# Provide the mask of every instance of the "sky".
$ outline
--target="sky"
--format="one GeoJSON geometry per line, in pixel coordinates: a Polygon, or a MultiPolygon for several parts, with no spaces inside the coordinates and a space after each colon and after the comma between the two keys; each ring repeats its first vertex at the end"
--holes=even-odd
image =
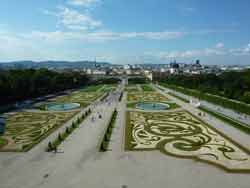
{"type": "Polygon", "coordinates": [[[250,65],[250,0],[140,0],[23,0],[1,0],[0,9],[0,62],[6,62],[20,60],[32,60],[36,61],[53,60],[65,60],[69,61],[90,60],[105,61],[118,64],[159,63],[168,63],[172,61],[191,63],[198,59],[204,64],[243,65],[250,65]]]}

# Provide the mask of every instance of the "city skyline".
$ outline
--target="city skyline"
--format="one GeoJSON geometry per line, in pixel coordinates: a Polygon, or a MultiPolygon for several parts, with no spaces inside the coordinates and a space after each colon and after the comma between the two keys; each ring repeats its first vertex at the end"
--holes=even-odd
{"type": "Polygon", "coordinates": [[[48,60],[64,60],[68,61],[91,60],[97,59],[103,61],[119,64],[154,63],[167,63],[174,60],[181,62],[189,62],[199,59],[205,64],[222,64],[226,65],[235,64],[248,65],[250,58],[250,24],[246,18],[250,16],[248,10],[250,2],[246,0],[236,2],[232,0],[213,1],[183,0],[175,1],[171,0],[143,1],[137,2],[130,0],[126,1],[118,0],[68,0],[42,1],[36,2],[29,0],[21,3],[15,0],[1,2],[0,13],[1,18],[0,23],[0,62],[8,61],[27,60],[41,61],[48,60]]]}

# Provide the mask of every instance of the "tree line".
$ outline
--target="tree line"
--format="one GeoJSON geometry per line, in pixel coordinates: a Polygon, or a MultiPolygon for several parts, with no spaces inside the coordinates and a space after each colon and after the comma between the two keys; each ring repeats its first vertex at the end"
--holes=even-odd
{"type": "Polygon", "coordinates": [[[82,87],[88,83],[89,79],[87,76],[77,72],[66,72],[60,73],[46,69],[37,69],[39,70],[31,69],[27,69],[23,70],[0,70],[0,105],[4,105],[14,103],[18,101],[55,93],[63,90],[75,88],[82,87]]]}
{"type": "Polygon", "coordinates": [[[223,97],[240,101],[250,104],[250,70],[246,70],[241,72],[225,72],[219,75],[211,74],[191,75],[170,75],[166,77],[162,78],[158,78],[157,82],[158,81],[172,85],[180,86],[185,88],[197,90],[202,93],[209,93],[215,95],[221,96],[223,97]]]}

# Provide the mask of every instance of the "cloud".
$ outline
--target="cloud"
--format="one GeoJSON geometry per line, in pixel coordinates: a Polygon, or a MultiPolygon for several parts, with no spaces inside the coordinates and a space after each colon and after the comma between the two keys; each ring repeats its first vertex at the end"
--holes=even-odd
{"type": "Polygon", "coordinates": [[[88,30],[95,29],[101,26],[102,26],[102,22],[94,19],[89,15],[85,13],[79,13],[78,11],[65,7],[59,7],[59,11],[57,12],[53,12],[46,10],[43,11],[45,14],[55,16],[59,19],[59,23],[68,29],[75,30],[88,30]]]}
{"type": "Polygon", "coordinates": [[[185,59],[196,58],[214,56],[226,56],[224,55],[231,56],[249,56],[250,54],[250,43],[244,47],[240,48],[225,49],[223,43],[219,43],[213,48],[197,49],[191,50],[177,51],[169,51],[153,52],[149,52],[145,54],[162,60],[177,59],[175,58],[185,59]]]}
{"type": "Polygon", "coordinates": [[[185,34],[186,33],[170,31],[156,32],[117,32],[107,31],[85,32],[65,32],[61,31],[49,32],[34,31],[28,35],[38,38],[39,38],[43,40],[50,41],[54,41],[61,42],[69,40],[83,41],[94,42],[100,42],[116,40],[133,39],[139,38],[143,39],[154,40],[167,40],[176,39],[184,36],[185,34]]]}
{"type": "Polygon", "coordinates": [[[186,7],[182,8],[182,10],[184,13],[185,14],[193,13],[196,9],[192,7],[186,7]]]}
{"type": "Polygon", "coordinates": [[[225,44],[224,46],[224,43],[217,43],[216,45],[216,49],[217,48],[219,49],[224,48],[225,44]]]}
{"type": "Polygon", "coordinates": [[[69,0],[68,3],[68,4],[76,6],[79,6],[88,7],[92,5],[100,2],[100,0],[69,0]]]}
{"type": "Polygon", "coordinates": [[[230,50],[231,53],[237,56],[248,55],[250,55],[250,43],[245,46],[245,47],[233,49],[230,50]]]}

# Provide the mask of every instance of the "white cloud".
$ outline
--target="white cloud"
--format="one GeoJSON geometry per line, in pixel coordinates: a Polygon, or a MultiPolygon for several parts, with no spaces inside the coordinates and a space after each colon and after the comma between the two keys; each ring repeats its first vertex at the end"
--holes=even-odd
{"type": "Polygon", "coordinates": [[[94,19],[89,15],[85,13],[81,13],[75,10],[65,7],[60,7],[58,12],[54,12],[48,11],[47,10],[43,11],[45,14],[54,16],[58,17],[59,21],[59,24],[61,24],[65,27],[72,30],[89,30],[97,28],[101,26],[102,24],[102,22],[94,19]]]}
{"type": "Polygon", "coordinates": [[[216,46],[216,48],[220,49],[225,47],[224,43],[217,43],[216,46]]]}
{"type": "Polygon", "coordinates": [[[232,49],[230,51],[231,53],[237,56],[248,55],[250,55],[250,43],[244,47],[240,48],[232,49]]]}
{"type": "Polygon", "coordinates": [[[101,42],[115,40],[132,39],[139,38],[151,40],[167,40],[176,39],[181,37],[185,35],[185,33],[179,32],[168,31],[158,32],[117,32],[107,31],[85,32],[65,32],[61,31],[49,32],[33,31],[31,34],[33,37],[42,39],[48,41],[61,41],[61,42],[69,40],[76,40],[92,42],[101,42]]]}
{"type": "Polygon", "coordinates": [[[101,1],[99,0],[69,0],[68,3],[75,6],[81,6],[88,7],[101,1]]]}
{"type": "Polygon", "coordinates": [[[245,47],[241,48],[225,49],[223,43],[219,43],[213,48],[209,48],[194,50],[174,51],[170,51],[154,52],[150,52],[145,54],[163,60],[175,59],[178,58],[185,59],[205,57],[218,56],[223,56],[227,55],[236,56],[246,56],[250,55],[250,44],[249,44],[245,47]]]}

